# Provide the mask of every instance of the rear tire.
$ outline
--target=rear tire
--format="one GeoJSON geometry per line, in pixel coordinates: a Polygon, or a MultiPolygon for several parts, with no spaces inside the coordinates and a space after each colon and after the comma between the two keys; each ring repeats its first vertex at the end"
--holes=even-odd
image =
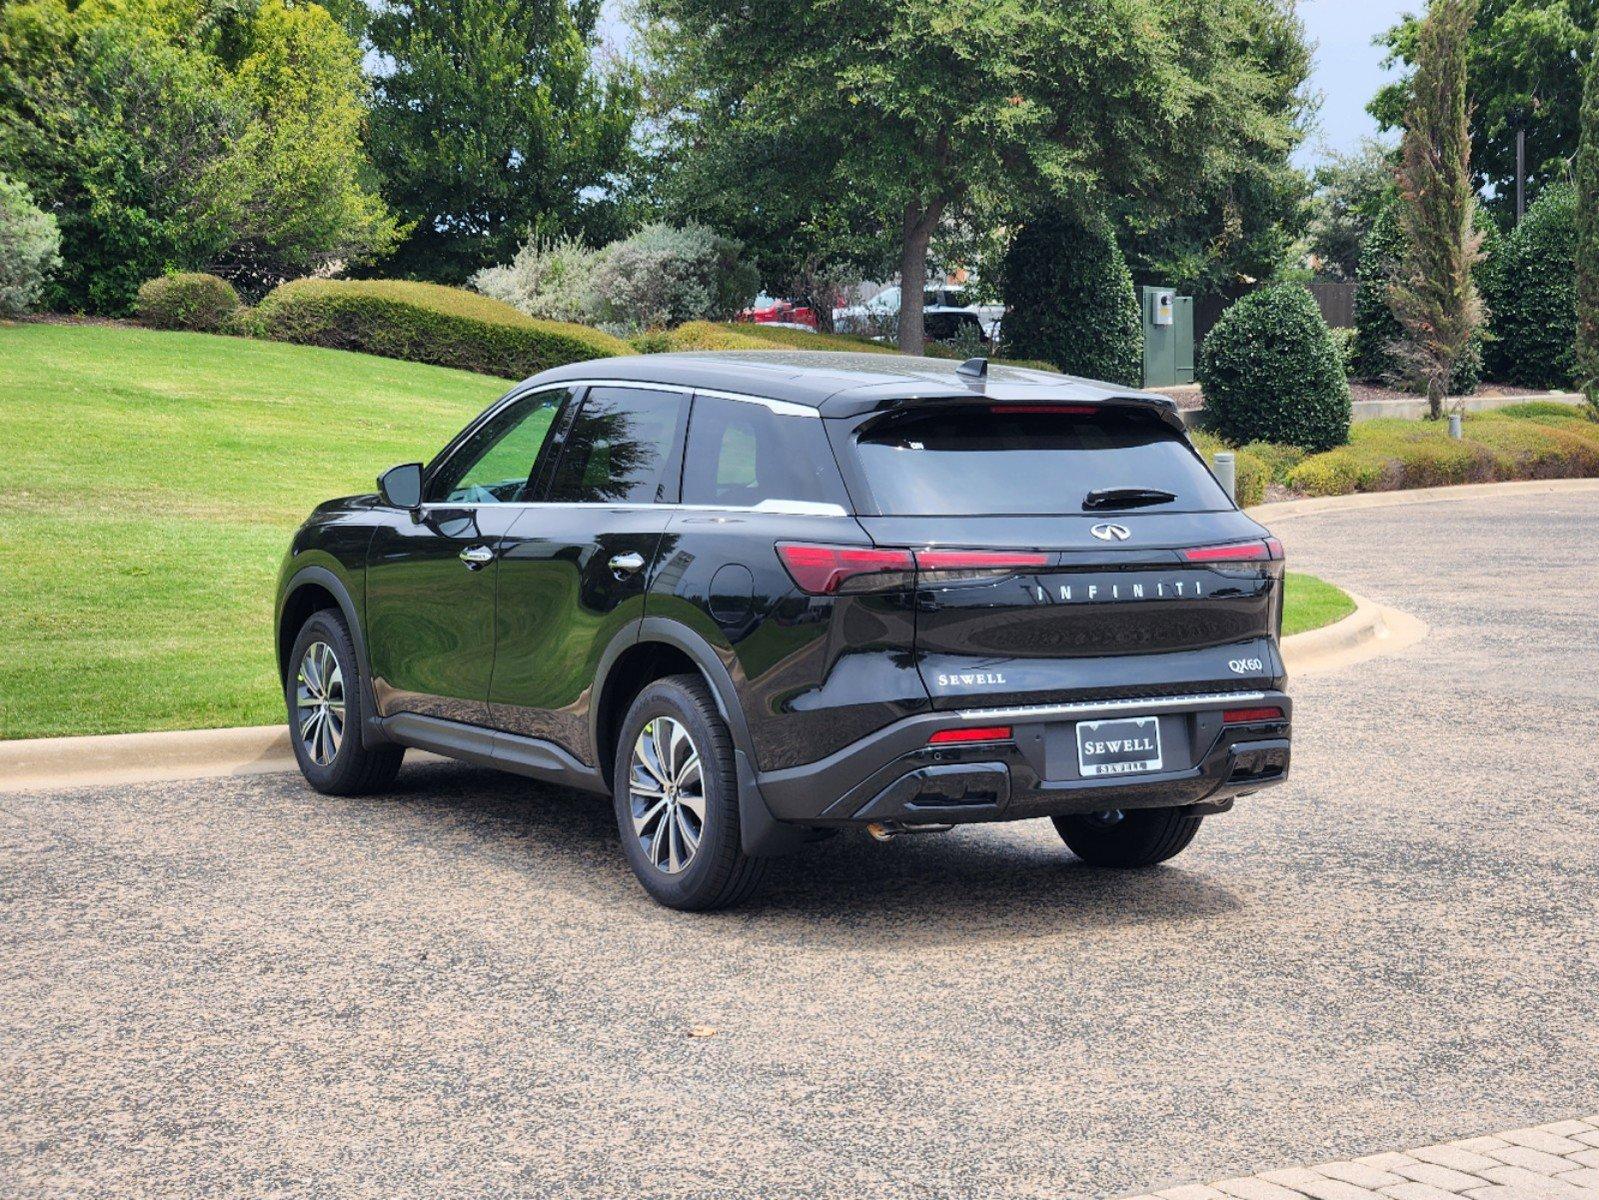
{"type": "Polygon", "coordinates": [[[324,794],[348,796],[368,794],[389,788],[398,774],[406,748],[386,743],[369,749],[362,746],[361,731],[365,715],[360,664],[341,612],[324,608],[307,619],[296,638],[287,665],[285,697],[293,749],[304,778],[316,790],[324,794]]]}
{"type": "Polygon", "coordinates": [[[1052,817],[1053,824],[1068,847],[1075,855],[1091,865],[1115,868],[1133,868],[1148,867],[1172,858],[1186,848],[1196,835],[1203,818],[1186,814],[1175,808],[1120,810],[1112,820],[1106,813],[1052,817]]]}
{"type": "Polygon", "coordinates": [[[613,767],[613,800],[623,851],[641,885],[662,905],[683,911],[706,911],[734,906],[749,898],[763,879],[768,861],[742,852],[737,783],[732,740],[706,685],[699,676],[683,674],[662,679],[647,685],[634,701],[621,727],[613,767]]]}

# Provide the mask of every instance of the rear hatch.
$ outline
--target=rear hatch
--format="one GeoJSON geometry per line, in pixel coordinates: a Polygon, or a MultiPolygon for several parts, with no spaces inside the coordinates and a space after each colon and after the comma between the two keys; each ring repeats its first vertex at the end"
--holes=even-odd
{"type": "Polygon", "coordinates": [[[1281,617],[1281,550],[1260,526],[1237,510],[1189,443],[1175,415],[1150,402],[989,404],[932,402],[848,423],[835,439],[855,488],[860,522],[879,546],[912,548],[916,561],[915,660],[934,707],[951,709],[1248,690],[1281,681],[1284,674],[1276,642],[1281,617]]]}

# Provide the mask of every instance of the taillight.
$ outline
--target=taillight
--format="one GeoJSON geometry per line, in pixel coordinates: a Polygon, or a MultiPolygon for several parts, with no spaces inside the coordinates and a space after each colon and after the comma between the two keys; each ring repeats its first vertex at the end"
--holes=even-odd
{"type": "Polygon", "coordinates": [[[776,550],[788,573],[801,590],[812,595],[831,595],[842,591],[866,590],[875,584],[895,584],[899,580],[873,579],[867,577],[901,574],[909,576],[916,566],[910,550],[786,543],[778,543],[776,550]]]}
{"type": "Polygon", "coordinates": [[[1050,554],[1035,552],[941,550],[923,550],[914,553],[916,567],[922,571],[1012,571],[1031,570],[1047,567],[1050,562],[1050,554]]]}
{"type": "Polygon", "coordinates": [[[1268,707],[1244,708],[1223,711],[1224,724],[1243,724],[1283,719],[1283,713],[1281,707],[1272,706],[1268,707]]]}
{"type": "Polygon", "coordinates": [[[1282,548],[1275,538],[1265,540],[1183,549],[1178,552],[1185,561],[1195,563],[1266,561],[1282,559],[1282,548]]]}
{"type": "Polygon", "coordinates": [[[991,727],[972,727],[941,730],[932,734],[928,740],[928,745],[969,744],[974,743],[1010,741],[1012,736],[1012,728],[1008,726],[995,726],[991,727]]]}

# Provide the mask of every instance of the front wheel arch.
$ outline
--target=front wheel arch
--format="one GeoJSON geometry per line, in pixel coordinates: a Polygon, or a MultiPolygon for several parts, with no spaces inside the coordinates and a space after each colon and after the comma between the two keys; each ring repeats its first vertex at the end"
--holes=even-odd
{"type": "Polygon", "coordinates": [[[363,722],[360,733],[362,744],[368,748],[386,742],[375,723],[377,708],[371,683],[370,660],[361,623],[358,619],[354,602],[343,580],[327,567],[311,565],[295,573],[284,588],[278,610],[275,635],[280,685],[285,685],[290,668],[289,652],[305,622],[317,611],[335,607],[341,614],[359,664],[363,710],[370,718],[363,722]]]}

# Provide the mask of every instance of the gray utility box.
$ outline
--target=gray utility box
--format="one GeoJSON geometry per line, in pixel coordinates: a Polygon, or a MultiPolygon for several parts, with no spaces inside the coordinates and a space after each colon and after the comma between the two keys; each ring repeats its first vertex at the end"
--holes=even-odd
{"type": "Polygon", "coordinates": [[[1194,318],[1192,297],[1177,296],[1171,288],[1145,286],[1142,290],[1142,320],[1144,336],[1143,384],[1146,388],[1190,384],[1194,381],[1194,318]]]}

